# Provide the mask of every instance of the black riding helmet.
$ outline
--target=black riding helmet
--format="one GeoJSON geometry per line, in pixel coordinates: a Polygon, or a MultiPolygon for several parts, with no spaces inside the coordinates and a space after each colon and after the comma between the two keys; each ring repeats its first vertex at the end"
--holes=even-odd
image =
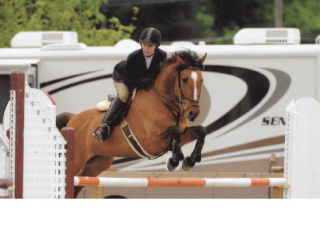
{"type": "Polygon", "coordinates": [[[155,28],[150,27],[145,29],[141,32],[139,39],[140,44],[141,43],[145,43],[153,45],[154,44],[158,46],[160,46],[161,38],[161,34],[159,30],[155,28]]]}

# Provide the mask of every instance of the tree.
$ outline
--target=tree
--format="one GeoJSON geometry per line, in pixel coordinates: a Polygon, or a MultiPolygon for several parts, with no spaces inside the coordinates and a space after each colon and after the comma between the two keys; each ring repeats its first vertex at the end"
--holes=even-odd
{"type": "Polygon", "coordinates": [[[216,0],[212,8],[212,12],[215,17],[215,22],[212,28],[222,35],[224,34],[224,30],[228,30],[241,28],[246,27],[268,27],[273,26],[273,1],[267,0],[248,0],[244,1],[232,0],[216,0]]]}
{"type": "MultiPolygon", "coordinates": [[[[163,40],[167,41],[170,40],[183,40],[202,37],[212,37],[215,33],[211,28],[214,22],[214,17],[210,10],[211,1],[200,0],[196,1],[178,2],[162,4],[146,4],[138,5],[139,9],[139,13],[137,16],[137,20],[134,24],[137,28],[133,34],[133,39],[137,40],[141,31],[146,27],[152,26],[161,30],[163,40]]],[[[107,8],[105,12],[109,15],[113,15],[120,19],[124,23],[128,23],[132,16],[131,9],[134,5],[126,6],[107,8]]]]}
{"type": "Polygon", "coordinates": [[[135,28],[132,23],[127,26],[122,25],[118,19],[114,17],[107,19],[100,11],[100,7],[107,4],[107,0],[97,0],[93,1],[89,0],[19,0],[12,1],[0,0],[0,28],[1,32],[0,39],[0,47],[8,47],[11,38],[19,31],[58,30],[73,31],[78,32],[80,42],[84,42],[88,45],[112,45],[121,39],[130,38],[131,35],[135,28]],[[103,24],[108,26],[102,26],[103,24]]]}
{"type": "MultiPolygon", "coordinates": [[[[206,38],[207,41],[214,40],[215,44],[218,37],[227,36],[230,43],[232,37],[236,31],[243,27],[272,27],[274,22],[273,15],[274,6],[273,1],[267,0],[248,0],[244,1],[234,0],[199,0],[195,1],[176,2],[163,4],[144,4],[138,5],[140,11],[138,19],[135,23],[137,28],[133,34],[133,38],[137,40],[140,33],[144,27],[151,26],[158,27],[161,31],[165,41],[196,39],[201,39],[206,38]]],[[[130,7],[118,6],[107,10],[106,11],[108,15],[114,15],[122,21],[127,23],[130,18],[130,7]]],[[[221,43],[225,42],[222,38],[221,43]]],[[[137,3],[140,1],[134,1],[137,3]]]]}
{"type": "Polygon", "coordinates": [[[320,0],[307,0],[309,1],[301,0],[283,0],[284,20],[284,26],[289,27],[293,27],[300,28],[301,32],[308,33],[319,33],[320,29],[320,13],[319,15],[320,7],[320,0]]]}

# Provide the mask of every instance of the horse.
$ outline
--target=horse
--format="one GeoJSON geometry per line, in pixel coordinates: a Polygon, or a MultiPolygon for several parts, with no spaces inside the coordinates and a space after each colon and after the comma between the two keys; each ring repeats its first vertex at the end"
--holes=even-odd
{"type": "MultiPolygon", "coordinates": [[[[157,77],[152,87],[148,90],[138,90],[133,98],[132,96],[130,107],[121,124],[114,127],[113,131],[104,142],[98,141],[92,134],[98,125],[101,123],[104,113],[95,108],[83,111],[77,114],[67,113],[62,113],[57,116],[57,125],[59,129],[67,126],[75,129],[74,176],[97,176],[103,171],[107,170],[112,164],[114,157],[128,157],[132,158],[143,157],[150,159],[154,159],[169,151],[172,151],[172,156],[167,162],[167,168],[171,171],[175,169],[183,159],[182,169],[188,170],[201,160],[201,152],[204,144],[206,133],[205,127],[201,126],[188,126],[188,120],[193,122],[200,112],[199,102],[203,78],[201,72],[206,55],[201,58],[194,52],[189,50],[176,52],[172,57],[168,58],[166,63],[157,77]],[[191,155],[185,159],[180,146],[197,139],[196,145],[191,155]],[[123,132],[130,130],[134,136],[129,139],[125,138],[123,132]],[[131,138],[135,138],[138,142],[131,142],[131,138]],[[125,127],[121,129],[121,125],[125,122],[125,127]],[[136,148],[137,143],[140,147],[136,148]]],[[[75,187],[75,198],[80,191],[82,187],[75,187]]]]}

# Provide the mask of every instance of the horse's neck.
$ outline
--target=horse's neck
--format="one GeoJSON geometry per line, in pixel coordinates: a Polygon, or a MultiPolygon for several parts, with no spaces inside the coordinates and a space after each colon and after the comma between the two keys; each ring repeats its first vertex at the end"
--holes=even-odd
{"type": "Polygon", "coordinates": [[[157,78],[157,79],[154,85],[156,89],[160,92],[165,94],[169,96],[173,96],[174,94],[174,89],[175,77],[173,77],[173,67],[169,66],[163,69],[157,78]]]}
{"type": "MultiPolygon", "coordinates": [[[[170,103],[170,99],[168,97],[174,97],[174,86],[176,77],[174,75],[174,70],[164,68],[164,69],[158,76],[154,86],[158,92],[157,92],[152,89],[148,91],[143,90],[138,93],[132,104],[127,116],[127,120],[130,124],[134,122],[138,123],[136,128],[143,128],[145,132],[149,132],[151,128],[154,135],[160,135],[167,130],[169,126],[172,126],[176,124],[176,120],[172,113],[163,103],[162,99],[164,98],[166,102],[170,103]],[[163,97],[164,94],[168,96],[163,97]]],[[[180,121],[185,122],[183,117],[180,121]]],[[[174,106],[174,103],[169,105],[174,106]]]]}
{"type": "Polygon", "coordinates": [[[146,121],[146,120],[153,121],[164,121],[161,119],[167,120],[170,122],[175,121],[171,113],[168,109],[162,102],[163,97],[169,104],[170,100],[167,99],[167,96],[172,97],[174,94],[174,78],[171,71],[171,78],[170,73],[166,66],[158,76],[154,85],[157,91],[151,90],[147,91],[143,90],[138,93],[134,99],[131,107],[128,114],[135,115],[140,114],[141,120],[146,121]],[[164,97],[163,95],[168,95],[164,97]],[[140,111],[143,110],[143,112],[140,111]]]}

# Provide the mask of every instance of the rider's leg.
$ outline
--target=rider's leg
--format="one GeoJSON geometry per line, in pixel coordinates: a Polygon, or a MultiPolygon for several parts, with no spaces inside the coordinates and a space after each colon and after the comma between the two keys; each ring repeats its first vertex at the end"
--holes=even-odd
{"type": "Polygon", "coordinates": [[[114,81],[114,85],[118,95],[112,103],[110,109],[109,109],[104,117],[102,122],[100,126],[102,130],[97,130],[92,134],[101,142],[106,139],[111,132],[112,130],[112,125],[111,123],[120,115],[122,115],[126,108],[129,95],[129,91],[127,87],[124,83],[114,81]]]}

